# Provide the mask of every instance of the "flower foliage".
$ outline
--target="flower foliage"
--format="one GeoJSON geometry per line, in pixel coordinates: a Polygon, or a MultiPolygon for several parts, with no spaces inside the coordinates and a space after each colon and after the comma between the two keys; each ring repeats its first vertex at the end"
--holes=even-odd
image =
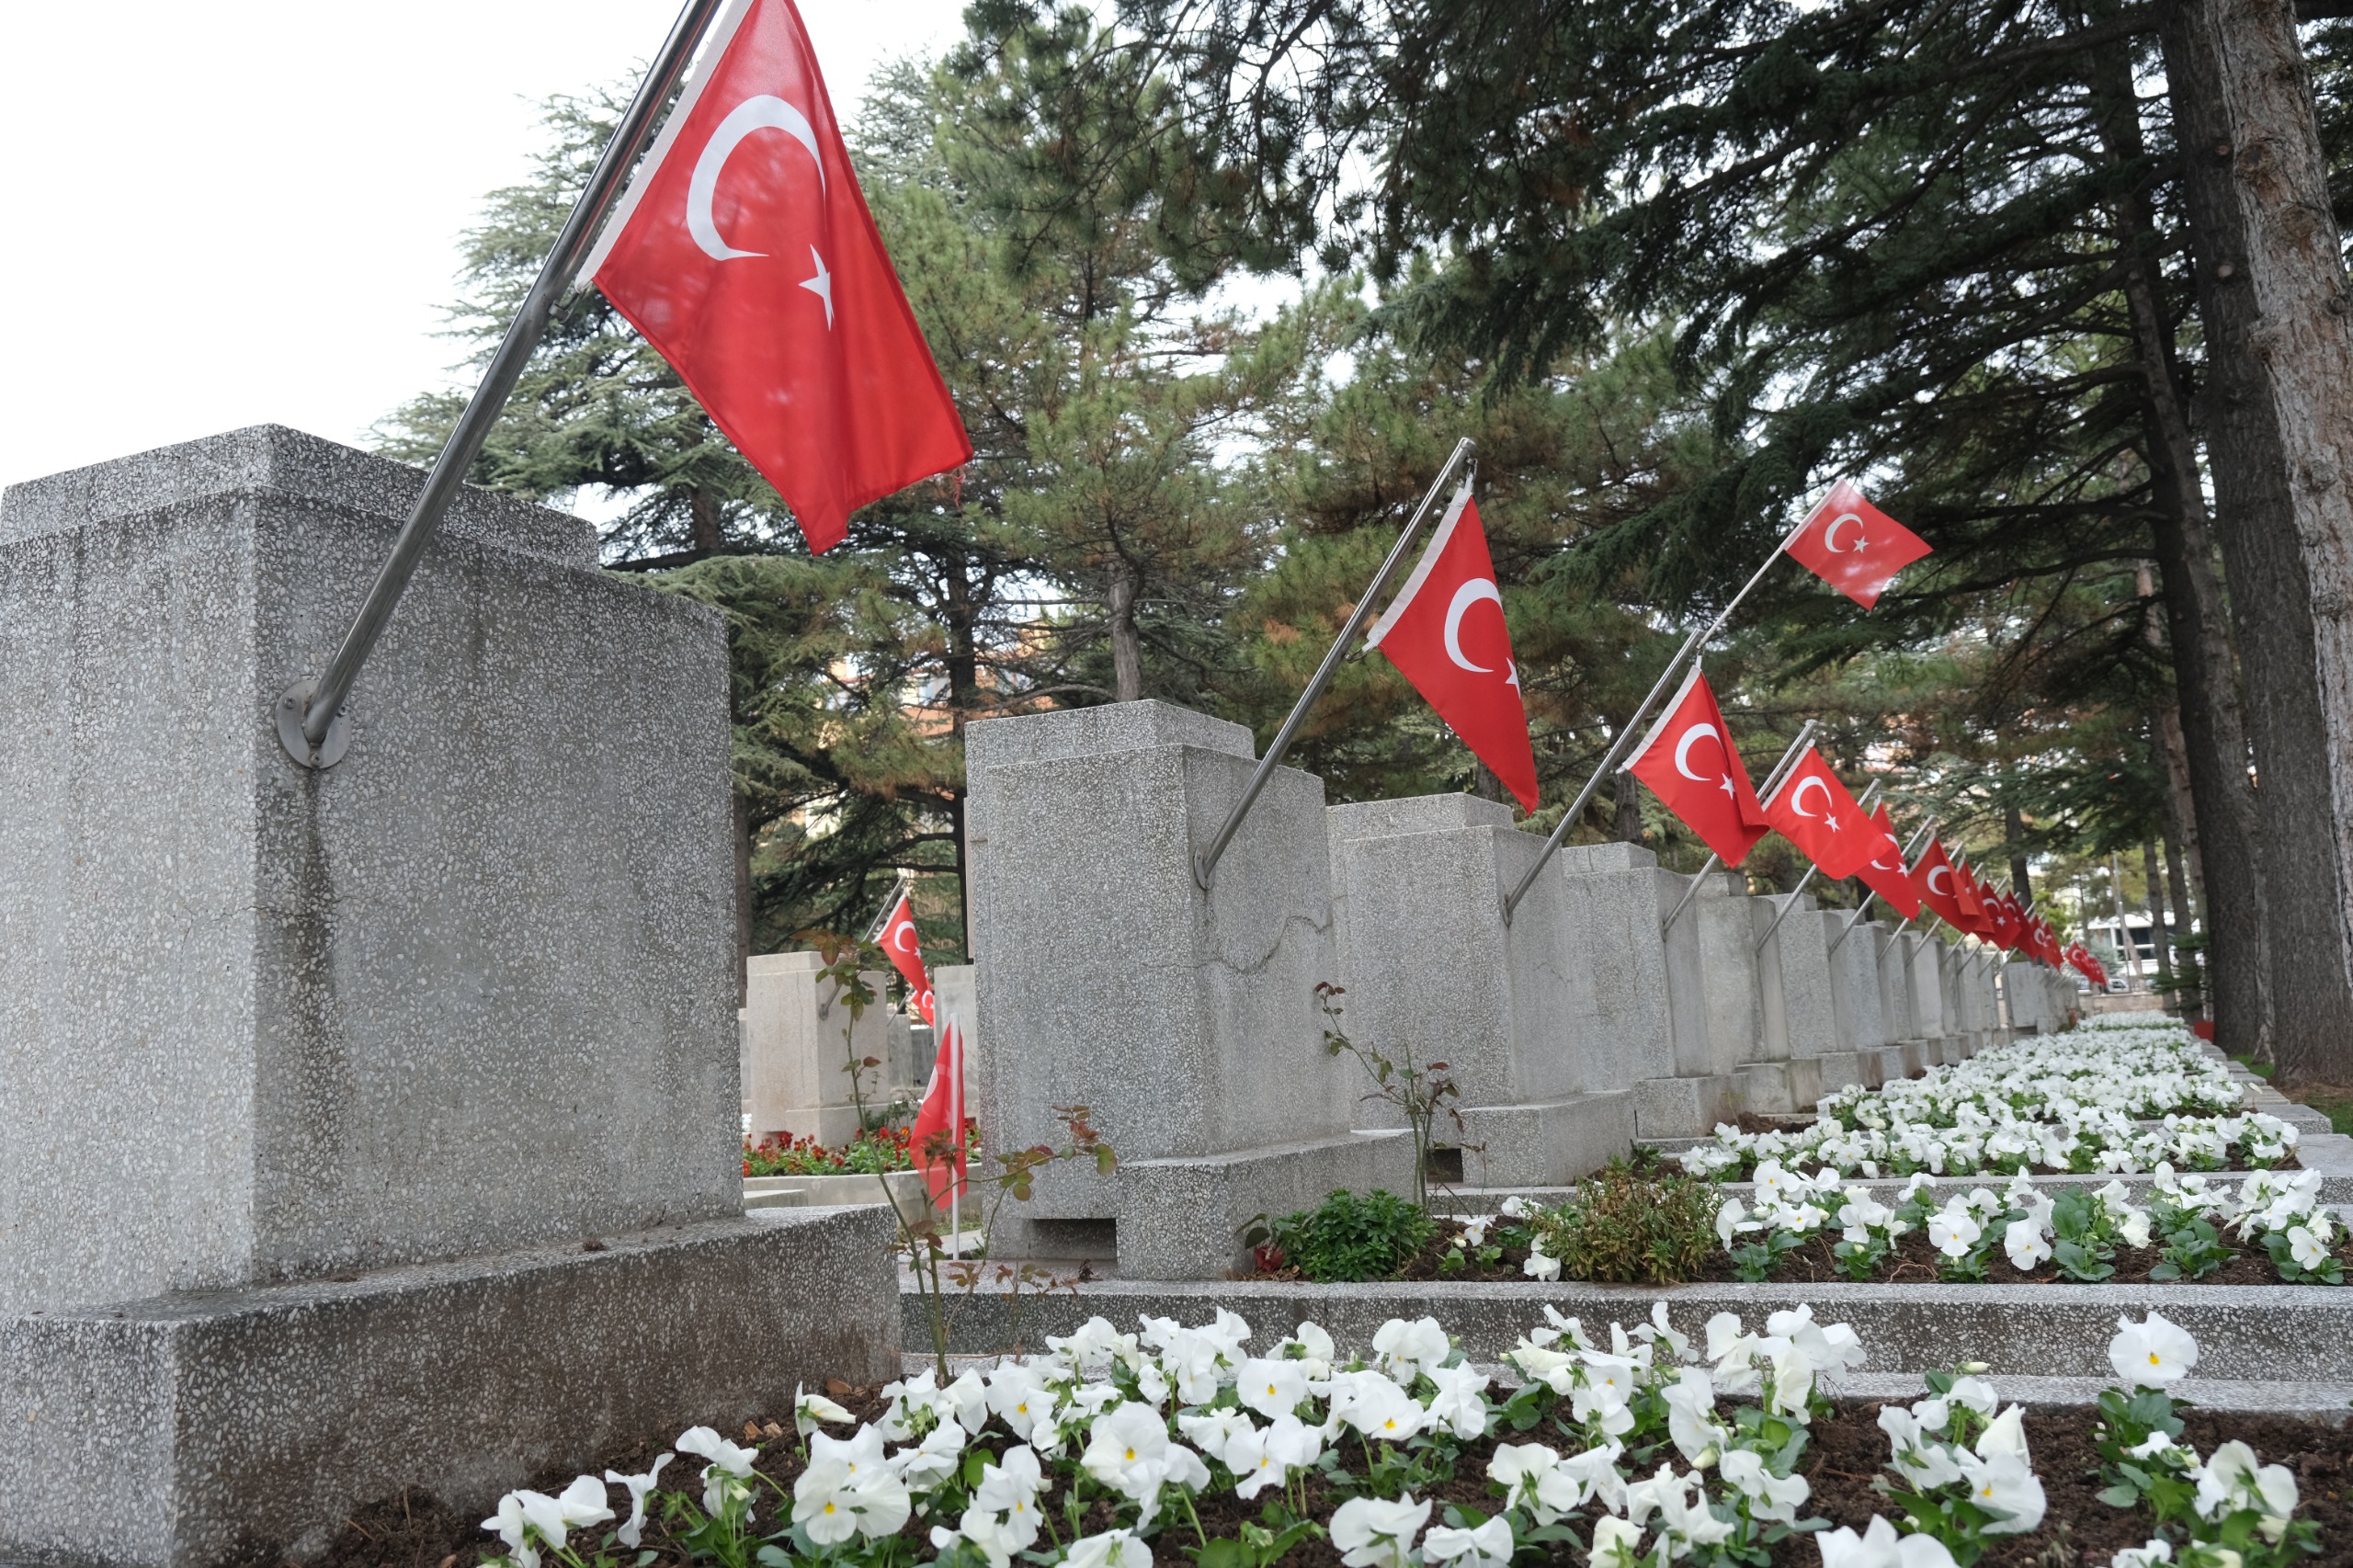
{"type": "MultiPolygon", "coordinates": [[[[483,1526],[501,1541],[500,1568],[598,1568],[638,1548],[650,1520],[688,1560],[737,1568],[892,1568],[926,1559],[952,1568],[1146,1568],[1180,1551],[1201,1568],[1267,1568],[1303,1541],[1324,1540],[1348,1568],[1497,1568],[1539,1557],[1620,1568],[1767,1563],[1793,1538],[1815,1532],[1823,1568],[1967,1568],[2004,1537],[2036,1530],[2047,1507],[2018,1404],[2004,1404],[1979,1364],[1930,1374],[1927,1399],[1881,1407],[1887,1508],[1859,1533],[1808,1516],[1809,1430],[1827,1408],[1824,1383],[1865,1365],[1866,1349],[1847,1324],[1819,1323],[1806,1305],[1772,1312],[1758,1326],[1723,1312],[1687,1333],[1658,1301],[1646,1322],[1594,1332],[1552,1308],[1504,1355],[1502,1377],[1472,1366],[1437,1319],[1390,1320],[1353,1355],[1313,1321],[1267,1344],[1230,1310],[1198,1326],[1145,1315],[1132,1333],[1096,1316],[1038,1356],[1010,1358],[943,1383],[929,1371],[886,1387],[880,1415],[844,1437],[850,1412],[819,1394],[795,1401],[802,1467],[788,1485],[757,1469],[758,1451],[697,1426],[641,1476],[581,1477],[558,1496],[514,1492],[483,1526]],[[1256,1520],[1212,1539],[1197,1504],[1228,1493],[1256,1508],[1256,1520]],[[620,1519],[605,1483],[621,1487],[630,1513],[620,1519]],[[1464,1501],[1463,1481],[1483,1483],[1483,1501],[1464,1501]]],[[[2165,1562],[2200,1568],[2284,1568],[2310,1545],[2293,1475],[2234,1441],[2203,1457],[2182,1444],[2171,1392],[2197,1365],[2192,1336],[2154,1312],[2120,1323],[2109,1352],[2119,1384],[2102,1395],[2096,1434],[2108,1504],[2145,1515],[2151,1543],[2117,1557],[2118,1568],[2165,1562]]]]}

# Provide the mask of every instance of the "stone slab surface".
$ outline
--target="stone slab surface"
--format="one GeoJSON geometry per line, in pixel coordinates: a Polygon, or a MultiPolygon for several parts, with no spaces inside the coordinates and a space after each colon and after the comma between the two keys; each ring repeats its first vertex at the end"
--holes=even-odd
{"type": "MultiPolygon", "coordinates": [[[[1256,1280],[1188,1283],[1120,1278],[1025,1302],[1022,1334],[1034,1346],[1097,1314],[1130,1329],[1141,1312],[1188,1323],[1208,1321],[1221,1304],[1239,1313],[1268,1341],[1311,1317],[1346,1346],[1366,1346],[1389,1318],[1436,1315],[1475,1359],[1495,1359],[1544,1319],[1545,1303],[1597,1330],[1614,1320],[1631,1326],[1662,1300],[1676,1328],[1697,1337],[1717,1312],[1734,1311],[1754,1327],[1773,1312],[1810,1302],[1818,1321],[1851,1323],[1870,1354],[1869,1373],[1917,1373],[1966,1358],[1987,1361],[1995,1371],[2088,1379],[2110,1377],[2105,1353],[2120,1313],[2156,1307],[2200,1343],[2200,1377],[2223,1381],[2353,1382],[2353,1291],[2323,1287],[1691,1284],[1661,1288],[1559,1284],[1406,1282],[1318,1286],[1256,1280]]],[[[957,1324],[957,1349],[992,1353],[1007,1347],[1001,1293],[975,1299],[957,1324]]],[[[921,1307],[903,1291],[903,1306],[912,1314],[921,1307]]]]}
{"type": "Polygon", "coordinates": [[[871,1382],[896,1373],[902,1352],[886,1210],[868,1208],[777,1211],[606,1239],[600,1252],[570,1246],[380,1270],[348,1280],[167,1296],[0,1322],[0,1560],[195,1568],[318,1552],[356,1506],[413,1487],[471,1510],[549,1467],[585,1464],[620,1442],[787,1412],[797,1383],[871,1382]],[[123,1506],[124,1498],[169,1500],[168,1506],[123,1506]]]}
{"type": "Polygon", "coordinates": [[[596,570],[592,536],[580,520],[469,491],[432,547],[350,699],[351,753],[332,771],[305,770],[283,755],[267,718],[286,685],[322,667],[389,551],[417,472],[294,433],[265,427],[12,486],[0,513],[0,1314],[472,1254],[728,1214],[740,1203],[726,655],[722,621],[706,607],[596,570]],[[124,1204],[122,1192],[157,1178],[156,1149],[174,1160],[155,1203],[124,1204]]]}

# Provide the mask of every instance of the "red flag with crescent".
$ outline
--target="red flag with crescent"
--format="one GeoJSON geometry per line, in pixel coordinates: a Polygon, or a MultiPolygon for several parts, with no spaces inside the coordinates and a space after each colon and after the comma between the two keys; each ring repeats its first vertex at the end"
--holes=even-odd
{"type": "Polygon", "coordinates": [[[956,1020],[951,1017],[941,1033],[931,1077],[910,1130],[909,1147],[913,1160],[922,1172],[934,1204],[945,1208],[951,1188],[961,1187],[966,1176],[967,1147],[963,1080],[965,1075],[963,1039],[956,1020]],[[937,1146],[948,1150],[943,1157],[935,1157],[930,1151],[937,1146]]]}
{"type": "Polygon", "coordinates": [[[1932,552],[1929,544],[1874,506],[1850,481],[1841,479],[1793,535],[1787,548],[1790,556],[1857,604],[1870,609],[1904,566],[1932,552]]]}
{"type": "Polygon", "coordinates": [[[1912,882],[1920,899],[1938,916],[1962,932],[1971,934],[1974,930],[1957,898],[1957,881],[1952,861],[1939,840],[1932,840],[1912,869],[1912,882]]]}
{"type": "Polygon", "coordinates": [[[1475,503],[1466,483],[1458,493],[1404,587],[1367,635],[1367,643],[1384,653],[1456,733],[1529,812],[1538,804],[1538,782],[1526,712],[1511,650],[1499,587],[1475,503]]]}
{"type": "Polygon", "coordinates": [[[1737,867],[1771,825],[1756,794],[1711,689],[1696,662],[1682,687],[1626,767],[1729,867],[1737,867]]]}
{"type": "Polygon", "coordinates": [[[1815,749],[1810,747],[1761,805],[1773,828],[1799,847],[1826,877],[1838,881],[1854,875],[1880,852],[1879,836],[1871,821],[1815,749]]]}
{"type": "Polygon", "coordinates": [[[813,552],[840,542],[856,508],[969,460],[972,449],[865,203],[804,28],[790,0],[734,0],[715,26],[676,105],[581,271],[670,364],[722,431],[788,502],[813,552]]]}
{"type": "Polygon", "coordinates": [[[1994,912],[1991,906],[1996,902],[1977,880],[1965,856],[1954,856],[1951,860],[1955,901],[1963,917],[1961,929],[1981,935],[1990,935],[1994,926],[1994,912]]]}
{"type": "Polygon", "coordinates": [[[1875,892],[1907,919],[1916,917],[1921,908],[1921,899],[1903,859],[1902,844],[1894,831],[1889,808],[1882,803],[1870,814],[1872,855],[1855,873],[1875,892]]]}
{"type": "Polygon", "coordinates": [[[886,924],[881,939],[884,952],[908,986],[910,1002],[926,1025],[934,1025],[934,994],[921,953],[919,938],[915,925],[909,895],[903,891],[886,924]]]}

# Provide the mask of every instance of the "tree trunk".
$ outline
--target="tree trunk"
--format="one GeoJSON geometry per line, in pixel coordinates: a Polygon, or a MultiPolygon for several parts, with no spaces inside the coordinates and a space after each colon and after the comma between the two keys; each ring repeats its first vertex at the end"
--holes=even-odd
{"type": "MultiPolygon", "coordinates": [[[[2152,540],[2162,586],[2177,705],[2162,710],[2156,722],[2179,833],[2199,857],[2209,945],[2207,972],[2219,1041],[2227,1051],[2261,1057],[2268,1051],[2272,1020],[2268,912],[2254,790],[2248,778],[2248,738],[2235,676],[2227,602],[2215,566],[2213,530],[2206,506],[2171,322],[2162,301],[2156,226],[2145,192],[2135,188],[2115,203],[2125,297],[2143,383],[2141,442],[2152,479],[2152,540]]],[[[2126,46],[2097,51],[2090,71],[2104,151],[2118,163],[2140,162],[2144,145],[2126,46]]]]}
{"type": "Polygon", "coordinates": [[[1116,699],[1122,702],[1140,700],[1143,697],[1140,642],[1136,627],[1137,576],[1134,565],[1123,557],[1115,555],[1111,562],[1107,598],[1113,657],[1116,699]]]}
{"type": "Polygon", "coordinates": [[[1501,802],[1505,798],[1502,781],[1483,761],[1474,757],[1474,773],[1472,792],[1480,799],[1501,802]]]}
{"type": "Polygon", "coordinates": [[[2004,809],[2006,845],[2011,878],[2011,887],[2021,907],[2032,903],[2028,858],[2023,841],[2025,830],[2020,809],[2014,801],[2006,801],[2004,809]]]}
{"type": "Polygon", "coordinates": [[[1639,845],[1643,837],[1638,779],[1630,771],[1620,770],[1616,776],[1612,835],[1617,841],[1639,845]]]}
{"type": "Polygon", "coordinates": [[[2275,1007],[2270,1045],[2284,1079],[2353,1076],[2353,312],[2330,208],[2310,85],[2290,10],[2279,0],[2172,0],[2161,13],[2161,39],[2175,117],[2211,383],[2204,423],[2247,692],[2247,718],[2259,770],[2256,799],[2268,906],[2280,912],[2267,931],[2272,994],[2297,1003],[2275,1007]]]}
{"type": "Polygon", "coordinates": [[[2170,994],[2174,970],[2171,954],[2171,927],[2165,905],[2156,847],[2154,841],[2143,841],[2145,909],[2151,924],[2157,975],[2170,994]]]}
{"type": "MultiPolygon", "coordinates": [[[[2185,858],[2170,833],[2165,836],[2163,846],[2171,905],[2182,934],[2187,935],[2199,916],[2191,903],[2184,864],[2185,858]]],[[[2192,1024],[2206,1017],[2206,974],[2210,969],[2201,955],[2188,951],[2182,955],[2184,978],[2190,983],[2182,993],[2182,1017],[2192,1024]]]]}
{"type": "Polygon", "coordinates": [[[691,542],[694,550],[706,556],[722,553],[726,547],[721,526],[721,510],[718,496],[707,487],[696,486],[689,493],[689,520],[691,542]]]}
{"type": "MultiPolygon", "coordinates": [[[[2198,885],[2200,907],[2205,898],[2200,833],[2197,826],[2197,807],[2188,745],[2177,704],[2160,704],[2153,718],[2167,787],[2161,803],[2168,842],[2177,846],[2187,865],[2188,880],[2198,885]]],[[[2233,783],[2242,789],[2245,824],[2253,822],[2253,793],[2243,765],[2234,773],[2223,769],[2221,778],[2226,792],[2233,783]]],[[[2234,686],[2225,688],[2233,722],[2239,725],[2244,747],[2242,716],[2234,686]]],[[[2187,921],[2191,916],[2177,892],[2173,902],[2187,921]]]]}

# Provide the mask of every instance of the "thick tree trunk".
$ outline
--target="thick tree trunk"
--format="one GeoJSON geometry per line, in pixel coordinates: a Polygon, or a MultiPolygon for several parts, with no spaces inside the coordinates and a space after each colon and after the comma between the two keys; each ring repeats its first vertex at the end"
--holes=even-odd
{"type": "MultiPolygon", "coordinates": [[[[949,551],[942,562],[948,648],[946,666],[950,730],[961,744],[971,714],[980,707],[983,696],[980,687],[976,606],[972,583],[972,563],[962,551],[949,551]]],[[[969,785],[961,778],[949,790],[947,804],[958,884],[957,907],[960,912],[961,949],[967,963],[972,951],[966,810],[969,785]]]]}
{"type": "Polygon", "coordinates": [[[689,493],[689,521],[691,543],[694,550],[705,556],[724,552],[725,542],[721,525],[721,509],[718,496],[706,487],[697,486],[689,493]]]}
{"type": "Polygon", "coordinates": [[[2174,971],[2171,950],[2171,925],[2165,904],[2156,847],[2154,841],[2144,841],[2143,851],[2145,909],[2151,923],[2157,972],[2165,989],[2170,992],[2174,971]]]}
{"type": "Polygon", "coordinates": [[[2024,825],[2020,808],[2012,801],[2005,803],[2005,842],[2011,879],[2011,886],[2022,907],[2032,903],[2029,862],[2024,845],[2024,825]]]}
{"type": "MultiPolygon", "coordinates": [[[[2185,858],[2170,833],[2164,838],[2163,846],[2171,906],[2181,933],[2187,937],[2199,914],[2191,902],[2184,863],[2185,858]]],[[[2185,978],[2193,982],[2182,991],[2181,1013],[2184,1019],[2195,1024],[2206,1017],[2206,974],[2210,969],[2200,954],[2188,951],[2182,955],[2185,978]]]]}
{"type": "Polygon", "coordinates": [[[1137,576],[1134,566],[1123,557],[1114,556],[1106,592],[1113,657],[1116,700],[1126,702],[1142,699],[1140,642],[1136,625],[1137,576]]]}
{"type": "Polygon", "coordinates": [[[2353,1075],[2353,317],[2294,16],[2280,0],[2171,0],[2161,15],[2161,34],[2193,238],[2200,309],[2211,367],[2206,421],[2211,470],[2247,693],[2247,718],[2258,766],[2257,807],[2264,847],[2272,994],[2296,1005],[2275,1006],[2272,1049],[2285,1079],[2353,1075]]]}
{"type": "Polygon", "coordinates": [[[1500,779],[1483,761],[1474,757],[1474,773],[1472,792],[1481,799],[1501,802],[1505,798],[1503,786],[1500,779]]]}
{"type": "MultiPolygon", "coordinates": [[[[2201,906],[2204,898],[2200,843],[2188,750],[2177,705],[2161,704],[2153,718],[2167,789],[2162,803],[2169,842],[2180,847],[2191,881],[2199,884],[2201,906]]],[[[2246,822],[2252,822],[2253,794],[2246,783],[2245,768],[2241,765],[2234,776],[2225,770],[2222,778],[2243,788],[2246,822]]],[[[2234,684],[2226,689],[2233,722],[2244,732],[2234,684]]],[[[2177,895],[2176,907],[2184,907],[2177,895]]]]}
{"type": "Polygon", "coordinates": [[[1630,771],[1620,770],[1616,776],[1616,782],[1613,814],[1613,836],[1617,841],[1638,845],[1643,836],[1638,779],[1630,771]]]}
{"type": "MultiPolygon", "coordinates": [[[[2155,266],[2156,229],[2145,195],[2135,191],[2116,203],[2126,300],[2143,384],[2142,444],[2152,478],[2152,541],[2159,570],[2178,707],[2161,711],[2157,722],[2180,830],[2190,844],[2212,849],[2215,882],[2206,882],[2209,974],[2219,1042],[2235,1054],[2265,1055],[2271,1028],[2268,921],[2245,722],[2238,696],[2228,617],[2182,384],[2155,266]]],[[[2127,54],[2121,47],[2100,51],[2091,69],[2104,149],[2117,162],[2138,163],[2145,151],[2127,54]]]]}

